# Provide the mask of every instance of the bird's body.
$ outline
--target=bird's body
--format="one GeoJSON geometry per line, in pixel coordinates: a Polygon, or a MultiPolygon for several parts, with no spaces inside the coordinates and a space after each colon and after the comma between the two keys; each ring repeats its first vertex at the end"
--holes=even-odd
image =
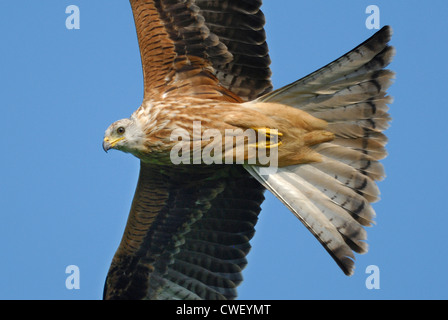
{"type": "MultiPolygon", "coordinates": [[[[251,102],[246,103],[226,102],[210,99],[186,98],[181,100],[167,99],[160,101],[145,101],[130,117],[131,123],[125,124],[121,121],[112,125],[105,136],[111,136],[115,129],[133,125],[138,131],[132,133],[138,138],[133,141],[130,136],[117,142],[114,147],[119,150],[131,153],[146,163],[169,165],[173,164],[171,153],[173,149],[179,142],[173,134],[181,130],[185,133],[187,138],[181,142],[188,144],[188,148],[192,157],[196,142],[200,140],[199,149],[201,157],[205,148],[217,140],[203,138],[204,134],[211,130],[218,133],[221,138],[220,143],[221,160],[218,164],[224,163],[226,155],[230,152],[226,148],[226,136],[232,133],[235,140],[239,137],[246,137],[243,148],[246,154],[241,156],[245,163],[251,163],[248,149],[254,141],[249,141],[247,132],[252,131],[257,139],[260,129],[269,130],[276,130],[281,134],[282,148],[278,149],[278,167],[315,161],[319,161],[319,156],[308,147],[313,145],[334,139],[334,134],[325,130],[327,122],[316,118],[301,110],[277,103],[251,102]],[[199,132],[195,132],[196,123],[200,124],[199,132]]],[[[232,144],[232,150],[235,155],[232,159],[237,157],[236,144],[232,144]]],[[[254,145],[254,156],[257,157],[257,149],[254,145]]],[[[253,164],[260,162],[257,158],[253,164]]],[[[195,163],[193,158],[190,162],[195,163]]]]}
{"type": "Polygon", "coordinates": [[[143,103],[130,117],[113,123],[106,131],[103,146],[106,151],[112,148],[133,154],[141,160],[140,176],[123,238],[111,264],[104,291],[104,299],[232,299],[236,297],[236,288],[242,281],[241,272],[245,265],[265,188],[274,194],[313,234],[347,275],[353,274],[354,253],[367,253],[365,226],[371,226],[375,213],[370,203],[378,200],[380,194],[375,182],[385,176],[380,160],[386,156],[385,145],[387,140],[382,131],[387,128],[389,119],[387,104],[392,102],[386,93],[394,73],[384,69],[392,59],[395,50],[388,44],[392,31],[386,26],[363,43],[330,64],[291,84],[271,92],[269,57],[263,28],[264,18],[260,9],[261,1],[151,0],[131,0],[141,53],[145,86],[143,103]]]}

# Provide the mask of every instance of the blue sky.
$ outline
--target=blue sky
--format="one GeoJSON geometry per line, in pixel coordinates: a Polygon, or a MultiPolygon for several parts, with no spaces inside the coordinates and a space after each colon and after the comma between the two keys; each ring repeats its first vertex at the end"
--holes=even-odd
{"type": "MultiPolygon", "coordinates": [[[[141,104],[143,88],[140,59],[134,25],[128,1],[91,0],[67,1],[56,0],[38,1],[0,1],[0,32],[2,44],[0,60],[2,144],[0,162],[0,257],[0,299],[100,299],[109,264],[121,238],[138,177],[138,159],[115,151],[105,154],[101,147],[104,130],[114,121],[128,116],[141,104]],[[67,30],[65,8],[72,4],[80,7],[81,21],[80,30],[67,30]],[[80,272],[80,290],[68,290],[65,286],[67,265],[78,265],[80,272]]],[[[355,276],[346,277],[316,240],[282,204],[269,194],[263,206],[239,294],[240,299],[448,299],[448,251],[445,238],[448,224],[448,210],[445,204],[448,156],[447,102],[444,95],[448,88],[446,54],[448,50],[447,1],[433,0],[430,6],[420,1],[333,1],[265,0],[263,7],[267,21],[266,28],[271,55],[274,87],[278,88],[304,76],[347,52],[374,33],[365,26],[367,5],[376,4],[380,9],[380,26],[388,24],[395,30],[392,42],[398,53],[390,67],[398,74],[389,92],[395,99],[390,111],[393,121],[387,132],[389,156],[383,161],[388,178],[379,183],[383,198],[373,206],[377,212],[376,226],[368,228],[370,251],[365,255],[357,255],[355,276]],[[366,267],[376,264],[380,271],[380,289],[366,289],[366,267]]]]}

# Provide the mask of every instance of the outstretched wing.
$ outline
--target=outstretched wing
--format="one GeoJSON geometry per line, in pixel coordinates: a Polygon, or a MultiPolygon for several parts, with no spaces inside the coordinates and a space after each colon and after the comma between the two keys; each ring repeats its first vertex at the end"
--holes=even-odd
{"type": "Polygon", "coordinates": [[[244,100],[255,98],[271,89],[268,50],[265,39],[263,14],[259,9],[262,1],[231,1],[187,0],[183,1],[163,0],[144,1],[140,0],[131,0],[143,66],[145,99],[158,99],[169,95],[208,98],[232,101],[239,101],[241,96],[244,100]]]}
{"type": "MultiPolygon", "coordinates": [[[[104,290],[104,299],[232,299],[236,297],[236,288],[242,281],[241,271],[247,263],[246,258],[262,201],[264,188],[241,167],[228,166],[160,167],[142,163],[137,187],[123,238],[111,264],[104,290]]],[[[236,1],[232,0],[211,1],[199,0],[176,1],[172,0],[131,0],[142,59],[145,91],[144,99],[159,99],[171,95],[179,97],[198,97],[229,101],[247,101],[271,90],[269,59],[264,30],[264,16],[260,10],[261,0],[236,1]]]]}
{"type": "Polygon", "coordinates": [[[260,204],[264,198],[257,181],[250,179],[238,167],[228,166],[219,171],[215,168],[197,167],[192,172],[191,167],[162,168],[141,163],[139,180],[125,231],[120,245],[114,257],[107,277],[104,295],[105,299],[228,299],[237,297],[236,287],[242,280],[241,272],[247,263],[245,258],[250,248],[249,241],[254,233],[254,229],[260,209],[260,204]],[[232,179],[221,178],[224,174],[232,179]]]}

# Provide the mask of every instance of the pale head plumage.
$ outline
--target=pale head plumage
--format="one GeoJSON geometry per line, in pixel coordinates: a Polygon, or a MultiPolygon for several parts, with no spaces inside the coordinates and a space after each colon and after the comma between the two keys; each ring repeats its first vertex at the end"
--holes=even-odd
{"type": "Polygon", "coordinates": [[[122,119],[115,122],[109,126],[105,133],[103,143],[103,149],[107,151],[112,148],[118,150],[136,155],[136,156],[143,151],[144,147],[145,134],[143,131],[139,121],[132,117],[130,118],[122,119]]]}

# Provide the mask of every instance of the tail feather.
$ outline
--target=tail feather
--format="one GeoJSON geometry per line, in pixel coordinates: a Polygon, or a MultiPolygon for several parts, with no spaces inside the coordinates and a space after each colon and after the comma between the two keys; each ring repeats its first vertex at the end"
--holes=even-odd
{"type": "MultiPolygon", "coordinates": [[[[350,75],[366,74],[370,71],[374,71],[379,70],[387,66],[391,61],[395,52],[393,47],[387,46],[392,34],[392,30],[389,26],[385,26],[362,44],[336,60],[305,77],[291,84],[277,90],[271,92],[257,99],[257,101],[266,101],[283,103],[292,106],[296,106],[305,111],[306,111],[301,104],[309,98],[318,95],[320,90],[329,86],[341,79],[350,79],[350,75]]],[[[365,79],[369,79],[366,75],[365,79]]]]}
{"type": "Polygon", "coordinates": [[[388,128],[390,119],[387,104],[393,102],[386,92],[392,81],[394,73],[384,69],[391,61],[394,54],[394,48],[388,45],[392,32],[391,28],[386,26],[366,41],[345,55],[308,76],[259,98],[254,102],[272,102],[290,106],[299,109],[327,122],[327,130],[333,133],[335,137],[332,141],[316,144],[311,148],[320,155],[322,161],[294,165],[278,168],[277,172],[266,175],[261,174],[261,168],[256,166],[244,166],[252,175],[278,198],[296,215],[321,243],[347,275],[352,275],[354,268],[354,252],[365,253],[369,249],[366,242],[367,234],[363,227],[372,225],[375,213],[370,203],[378,200],[380,192],[374,180],[382,180],[385,175],[383,166],[379,161],[387,155],[385,148],[388,139],[382,132],[388,128]]]}
{"type": "Polygon", "coordinates": [[[368,155],[358,151],[348,148],[336,145],[332,143],[323,143],[317,146],[313,149],[322,155],[323,155],[334,160],[344,163],[356,169],[361,173],[375,180],[382,180],[385,176],[384,168],[380,162],[376,161],[368,155]]]}
{"type": "Polygon", "coordinates": [[[347,106],[365,101],[371,97],[382,93],[382,89],[390,87],[392,74],[388,74],[388,77],[384,77],[361,82],[355,85],[351,85],[333,93],[314,93],[314,95],[310,97],[299,106],[295,106],[292,102],[287,100],[283,103],[300,109],[314,115],[314,111],[330,108],[347,106]]]}
{"type": "Polygon", "coordinates": [[[360,172],[355,168],[351,166],[330,158],[324,158],[322,162],[318,163],[313,163],[312,166],[333,178],[343,185],[353,190],[364,197],[368,201],[372,203],[379,200],[379,189],[373,179],[360,172]]]}
{"type": "Polygon", "coordinates": [[[332,122],[344,121],[354,119],[389,119],[387,103],[391,103],[392,99],[389,97],[384,97],[379,99],[370,99],[365,102],[361,102],[345,106],[338,107],[334,107],[330,109],[325,109],[318,111],[314,111],[313,114],[316,117],[324,120],[331,123],[332,122]]]}
{"type": "Polygon", "coordinates": [[[370,156],[374,160],[381,160],[387,156],[387,152],[385,148],[385,143],[374,139],[372,137],[366,141],[366,139],[361,137],[362,138],[352,138],[348,139],[342,138],[335,138],[333,141],[334,144],[350,148],[357,151],[362,152],[370,156]]]}
{"type": "Polygon", "coordinates": [[[310,164],[299,166],[291,166],[284,169],[287,173],[289,175],[293,174],[300,177],[312,185],[317,194],[309,194],[314,199],[329,199],[335,204],[339,206],[338,210],[340,215],[344,213],[343,217],[348,218],[349,215],[358,222],[363,225],[370,225],[375,217],[375,213],[365,198],[354,190],[342,184],[334,178],[316,168],[310,164]],[[345,209],[343,211],[339,210],[339,208],[345,209]]]}
{"type": "Polygon", "coordinates": [[[315,205],[314,201],[309,200],[310,192],[304,191],[296,185],[298,181],[288,181],[284,174],[280,174],[285,170],[278,168],[282,171],[273,175],[265,176],[261,175],[259,171],[260,167],[250,166],[245,166],[248,171],[290,209],[295,215],[310,231],[320,242],[346,274],[350,275],[354,267],[354,256],[350,246],[341,246],[340,244],[345,242],[342,235],[324,213],[315,205]]]}
{"type": "MultiPolygon", "coordinates": [[[[382,119],[362,119],[340,122],[332,122],[328,124],[327,130],[333,132],[337,137],[346,138],[351,138],[366,137],[366,134],[371,134],[380,133],[385,130],[389,127],[389,123],[387,117],[382,119]]],[[[383,140],[384,139],[382,134],[376,134],[377,139],[383,140]]]]}

